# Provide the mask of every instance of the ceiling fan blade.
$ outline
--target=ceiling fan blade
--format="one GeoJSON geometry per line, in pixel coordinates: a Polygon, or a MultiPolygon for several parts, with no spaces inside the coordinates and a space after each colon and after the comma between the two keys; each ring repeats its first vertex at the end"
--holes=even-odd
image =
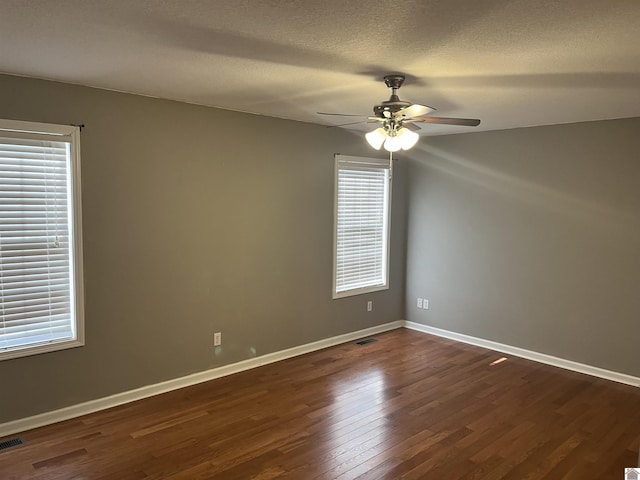
{"type": "Polygon", "coordinates": [[[421,130],[419,126],[413,123],[409,122],[403,122],[402,126],[407,128],[412,131],[416,132],[421,130]]]}
{"type": "Polygon", "coordinates": [[[412,118],[428,114],[436,110],[435,108],[428,106],[418,104],[414,104],[397,111],[394,115],[394,117],[412,118]]]}
{"type": "Polygon", "coordinates": [[[477,119],[453,118],[439,117],[422,117],[418,118],[413,118],[407,121],[414,122],[419,122],[435,124],[455,125],[464,126],[475,126],[479,125],[481,121],[477,119]]]}
{"type": "Polygon", "coordinates": [[[335,125],[329,125],[325,127],[327,128],[331,128],[347,126],[352,125],[368,123],[374,123],[370,120],[363,120],[365,121],[360,121],[347,123],[335,125]]]}
{"type": "Polygon", "coordinates": [[[337,113],[317,112],[316,111],[317,114],[324,115],[340,116],[357,117],[367,117],[367,115],[351,114],[337,113]]]}

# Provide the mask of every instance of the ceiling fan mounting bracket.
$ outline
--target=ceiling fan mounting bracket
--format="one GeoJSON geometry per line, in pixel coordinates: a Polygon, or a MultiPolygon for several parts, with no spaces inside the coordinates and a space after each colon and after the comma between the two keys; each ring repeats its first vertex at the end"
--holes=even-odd
{"type": "Polygon", "coordinates": [[[395,90],[399,89],[403,84],[405,80],[405,76],[403,75],[387,75],[385,76],[384,77],[384,81],[387,87],[392,89],[395,90]]]}

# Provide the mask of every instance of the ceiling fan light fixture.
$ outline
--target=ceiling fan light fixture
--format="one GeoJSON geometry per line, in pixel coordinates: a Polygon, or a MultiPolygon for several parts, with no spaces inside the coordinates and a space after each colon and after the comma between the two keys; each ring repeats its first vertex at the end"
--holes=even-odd
{"type": "Polygon", "coordinates": [[[365,137],[367,141],[374,149],[379,150],[387,138],[387,134],[383,128],[378,128],[366,134],[365,137]]]}
{"type": "Polygon", "coordinates": [[[419,134],[410,130],[404,126],[398,131],[397,136],[400,142],[402,150],[408,150],[414,146],[417,142],[419,138],[419,134]]]}

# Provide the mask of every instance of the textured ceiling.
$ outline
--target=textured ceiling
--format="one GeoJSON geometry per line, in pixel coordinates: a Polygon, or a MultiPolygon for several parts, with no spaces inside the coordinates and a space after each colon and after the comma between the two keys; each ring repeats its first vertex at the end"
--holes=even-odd
{"type": "Polygon", "coordinates": [[[339,123],[345,119],[315,115],[317,111],[370,114],[372,105],[388,98],[389,92],[380,79],[387,73],[405,73],[408,80],[399,92],[401,99],[437,107],[435,115],[480,118],[483,124],[476,128],[434,125],[423,126],[423,134],[441,134],[625,117],[640,116],[640,0],[353,0],[172,0],[0,0],[0,71],[8,73],[123,91],[314,123],[339,123]]]}

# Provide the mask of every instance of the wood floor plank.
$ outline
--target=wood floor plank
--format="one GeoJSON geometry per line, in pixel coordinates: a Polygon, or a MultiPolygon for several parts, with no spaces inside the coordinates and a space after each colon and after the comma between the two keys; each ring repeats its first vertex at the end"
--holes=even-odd
{"type": "Polygon", "coordinates": [[[497,362],[504,354],[404,329],[377,335],[378,341],[367,345],[345,344],[24,433],[25,445],[0,453],[0,480],[159,480],[163,479],[284,480],[480,479],[484,480],[531,479],[621,479],[625,467],[636,466],[640,439],[640,389],[512,357],[497,362]]]}

